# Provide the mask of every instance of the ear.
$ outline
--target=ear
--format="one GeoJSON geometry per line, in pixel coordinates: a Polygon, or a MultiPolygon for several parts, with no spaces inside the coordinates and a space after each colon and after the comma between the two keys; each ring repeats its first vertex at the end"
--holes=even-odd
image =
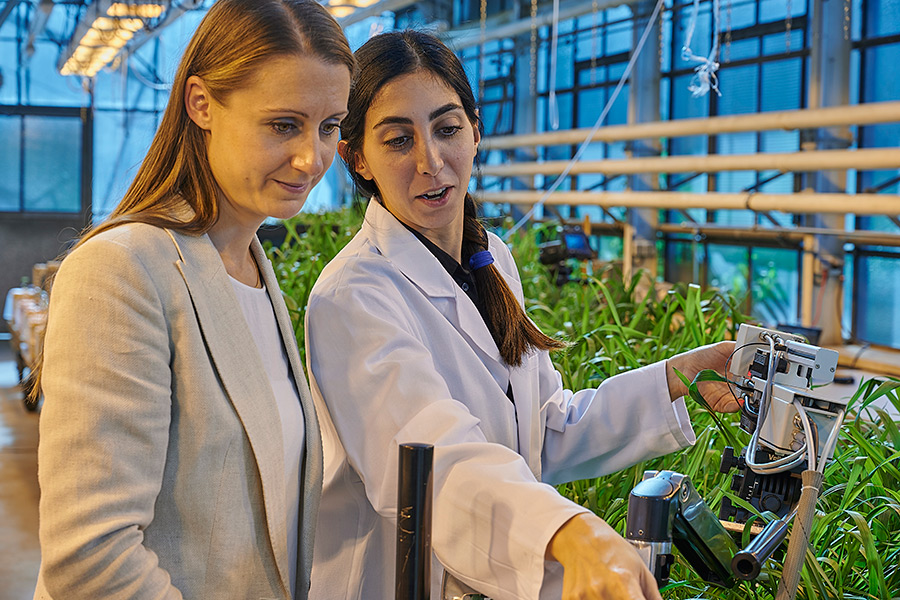
{"type": "Polygon", "coordinates": [[[361,154],[357,153],[351,157],[347,155],[347,145],[345,141],[341,140],[338,146],[338,151],[347,164],[352,165],[353,171],[365,179],[370,180],[375,180],[366,163],[364,158],[361,154]]]}
{"type": "Polygon", "coordinates": [[[474,135],[474,142],[477,149],[481,139],[481,134],[477,125],[473,127],[474,135]]]}
{"type": "Polygon", "coordinates": [[[211,126],[211,109],[212,97],[202,79],[195,75],[188,78],[185,88],[184,95],[184,100],[186,111],[190,119],[199,127],[205,130],[209,130],[211,126]]]}

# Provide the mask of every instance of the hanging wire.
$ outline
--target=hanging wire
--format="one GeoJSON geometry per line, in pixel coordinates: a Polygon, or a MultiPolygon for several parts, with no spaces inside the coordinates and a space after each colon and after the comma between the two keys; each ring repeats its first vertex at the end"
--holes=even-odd
{"type": "Polygon", "coordinates": [[[541,197],[521,219],[503,236],[507,239],[527,222],[538,208],[542,206],[552,193],[558,189],[576,163],[578,162],[607,116],[625,83],[630,75],[636,61],[641,52],[652,29],[665,0],[658,0],[654,10],[614,90],[593,126],[580,146],[563,171],[541,197]]]}
{"type": "Polygon", "coordinates": [[[553,6],[551,35],[549,97],[549,116],[550,126],[553,131],[559,129],[559,112],[556,94],[557,64],[558,60],[558,52],[559,0],[553,0],[553,6]]]}
{"type": "Polygon", "coordinates": [[[590,80],[591,86],[595,86],[597,81],[596,72],[598,48],[598,13],[599,11],[598,0],[592,0],[592,25],[590,69],[590,80]]]}
{"type": "Polygon", "coordinates": [[[785,23],[786,31],[786,53],[790,53],[791,49],[792,17],[792,11],[791,0],[786,0],[786,19],[785,23]]]}
{"type": "Polygon", "coordinates": [[[484,98],[484,88],[486,79],[485,75],[486,65],[486,30],[487,8],[487,0],[481,0],[480,5],[480,57],[479,80],[478,92],[479,94],[479,104],[483,104],[484,98]]]}
{"type": "Polygon", "coordinates": [[[693,0],[693,12],[686,37],[685,43],[682,49],[682,60],[689,62],[696,62],[701,63],[694,69],[695,73],[688,88],[694,97],[702,96],[713,90],[717,95],[721,96],[718,86],[718,80],[716,75],[719,65],[717,61],[719,46],[719,0],[712,0],[713,23],[714,27],[713,42],[709,55],[706,57],[695,55],[691,49],[692,40],[699,14],[699,0],[693,0]]]}
{"type": "Polygon", "coordinates": [[[537,24],[538,0],[531,0],[530,15],[531,19],[530,38],[530,72],[529,80],[531,97],[533,98],[537,96],[536,74],[537,70],[537,24]]]}

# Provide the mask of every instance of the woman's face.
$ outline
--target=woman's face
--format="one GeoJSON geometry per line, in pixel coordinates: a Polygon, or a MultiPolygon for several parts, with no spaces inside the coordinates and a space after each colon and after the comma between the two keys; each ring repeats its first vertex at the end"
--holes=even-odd
{"type": "Polygon", "coordinates": [[[379,90],[365,116],[365,129],[361,154],[357,157],[356,170],[360,175],[375,182],[385,207],[401,221],[420,232],[450,254],[458,253],[462,238],[464,201],[480,136],[463,109],[458,94],[442,80],[427,71],[418,71],[392,79],[379,90]]]}
{"type": "Polygon", "coordinates": [[[338,141],[340,122],[346,114],[350,82],[349,70],[345,66],[328,63],[314,56],[283,55],[264,62],[247,86],[230,93],[222,105],[210,97],[201,79],[194,77],[189,79],[185,97],[190,117],[206,132],[209,162],[220,191],[220,220],[255,230],[266,217],[290,218],[300,211],[310,191],[319,181],[332,162],[338,141]]]}

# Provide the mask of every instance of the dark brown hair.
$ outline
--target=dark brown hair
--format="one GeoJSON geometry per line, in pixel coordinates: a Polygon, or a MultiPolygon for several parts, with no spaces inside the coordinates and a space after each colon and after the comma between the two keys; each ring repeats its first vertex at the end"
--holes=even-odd
{"type": "MultiPolygon", "coordinates": [[[[385,84],[399,76],[419,71],[426,71],[441,80],[457,93],[462,107],[473,126],[480,129],[481,125],[472,88],[458,57],[434,35],[408,30],[382,34],[372,38],[356,51],[358,70],[352,82],[348,106],[348,116],[342,121],[341,134],[345,144],[342,157],[360,194],[368,197],[380,195],[375,182],[362,177],[354,168],[363,147],[366,111],[385,84]]],[[[527,316],[513,293],[494,265],[474,270],[476,284],[487,309],[486,323],[504,361],[511,366],[520,366],[524,354],[533,349],[546,350],[563,348],[565,344],[542,333],[527,316]]],[[[465,257],[488,248],[488,235],[477,216],[477,205],[471,195],[467,193],[464,204],[464,223],[462,253],[465,257]]]]}

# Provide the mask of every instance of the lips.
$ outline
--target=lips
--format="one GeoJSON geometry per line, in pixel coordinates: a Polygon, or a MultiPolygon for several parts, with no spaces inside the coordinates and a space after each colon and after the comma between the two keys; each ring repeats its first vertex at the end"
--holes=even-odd
{"type": "Polygon", "coordinates": [[[435,205],[439,205],[445,203],[449,197],[450,193],[453,188],[450,186],[442,186],[444,187],[435,188],[424,193],[416,196],[416,199],[423,201],[428,204],[435,205]]]}
{"type": "Polygon", "coordinates": [[[276,183],[283,188],[293,193],[302,193],[308,190],[310,186],[310,182],[302,182],[298,183],[288,182],[277,180],[276,179],[276,183]]]}

